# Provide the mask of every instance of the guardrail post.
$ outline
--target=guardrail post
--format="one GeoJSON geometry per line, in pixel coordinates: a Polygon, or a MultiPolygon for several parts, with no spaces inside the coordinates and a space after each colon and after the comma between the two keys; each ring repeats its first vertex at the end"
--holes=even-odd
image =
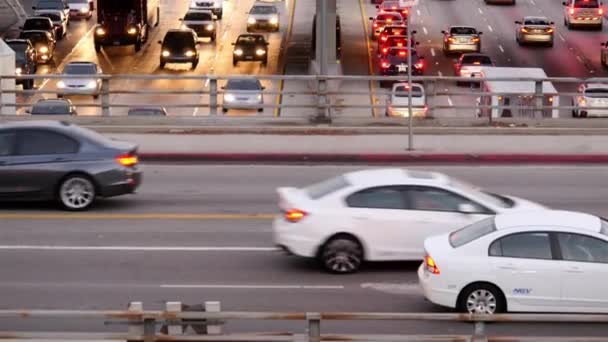
{"type": "Polygon", "coordinates": [[[481,321],[478,321],[474,322],[474,333],[472,337],[472,342],[488,342],[488,339],[485,332],[485,323],[481,321]]]}
{"type": "MultiPolygon", "coordinates": [[[[207,323],[207,335],[218,335],[222,334],[222,327],[221,323],[216,320],[209,319],[207,323]]],[[[218,301],[206,301],[205,304],[205,312],[217,313],[221,312],[221,303],[218,301]]]]}
{"type": "Polygon", "coordinates": [[[542,118],[543,116],[543,97],[544,99],[543,92],[543,81],[541,80],[536,80],[535,83],[535,113],[534,117],[537,118],[542,118]]]}
{"type": "Polygon", "coordinates": [[[319,313],[315,313],[307,312],[306,317],[308,325],[308,342],[320,342],[321,338],[321,330],[320,326],[321,320],[321,316],[319,313]]]}
{"type": "Polygon", "coordinates": [[[102,79],[101,90],[101,98],[102,116],[110,116],[110,84],[110,79],[108,78],[104,78],[102,79]]]}
{"type": "Polygon", "coordinates": [[[143,326],[144,332],[144,342],[154,342],[156,339],[156,322],[154,318],[144,318],[143,326]]]}
{"type": "MultiPolygon", "coordinates": [[[[173,314],[178,313],[182,311],[182,303],[180,302],[166,302],[166,311],[173,314]]],[[[170,335],[179,335],[183,334],[182,325],[180,324],[170,324],[173,322],[169,322],[169,324],[167,330],[167,334],[170,335]]]]}
{"type": "Polygon", "coordinates": [[[328,84],[327,80],[324,75],[317,78],[317,96],[318,100],[317,115],[315,118],[315,121],[321,123],[330,123],[331,119],[330,108],[328,107],[329,101],[327,94],[328,84]]]}
{"type": "Polygon", "coordinates": [[[4,77],[0,76],[0,114],[1,116],[4,112],[3,111],[3,89],[4,85],[3,82],[3,78],[4,77]]]}
{"type": "Polygon", "coordinates": [[[214,77],[216,76],[210,76],[209,81],[209,96],[210,115],[217,115],[218,99],[218,95],[217,78],[214,77]]]}
{"type": "MultiPolygon", "coordinates": [[[[130,324],[128,327],[128,335],[133,336],[144,336],[144,328],[141,319],[137,318],[131,318],[131,316],[128,320],[130,324]]],[[[136,314],[141,314],[143,311],[143,302],[130,302],[127,310],[131,315],[131,313],[136,314]]]]}

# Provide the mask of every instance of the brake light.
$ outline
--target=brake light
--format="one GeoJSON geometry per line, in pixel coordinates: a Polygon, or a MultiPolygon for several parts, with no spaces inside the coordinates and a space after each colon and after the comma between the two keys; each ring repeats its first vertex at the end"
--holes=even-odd
{"type": "Polygon", "coordinates": [[[381,66],[383,67],[381,68],[387,68],[391,65],[387,62],[382,62],[381,66]]]}
{"type": "Polygon", "coordinates": [[[383,53],[387,53],[388,52],[388,48],[383,48],[382,52],[383,50],[383,53]]]}
{"type": "Polygon", "coordinates": [[[528,33],[529,32],[527,28],[523,27],[521,28],[521,32],[526,33],[528,33]]]}
{"type": "Polygon", "coordinates": [[[427,254],[425,257],[425,261],[426,269],[427,271],[433,274],[440,274],[440,271],[436,264],[434,259],[429,255],[427,254]]]}
{"type": "Polygon", "coordinates": [[[571,15],[575,14],[574,13],[574,9],[572,8],[570,8],[569,13],[571,15]]]}
{"type": "Polygon", "coordinates": [[[374,23],[374,27],[377,28],[378,27],[378,23],[374,23]]]}
{"type": "Polygon", "coordinates": [[[130,154],[126,153],[128,154],[122,154],[116,157],[115,159],[117,163],[121,165],[126,167],[130,167],[134,166],[138,164],[138,158],[136,155],[130,154]]]}
{"type": "Polygon", "coordinates": [[[424,65],[423,66],[423,62],[417,62],[419,63],[415,64],[415,67],[418,69],[422,69],[424,65]]]}
{"type": "Polygon", "coordinates": [[[383,41],[387,41],[388,37],[386,36],[382,36],[381,39],[383,41]]]}
{"type": "Polygon", "coordinates": [[[307,215],[307,213],[301,210],[297,209],[290,209],[284,213],[284,219],[288,221],[293,223],[297,223],[307,215]]]}
{"type": "Polygon", "coordinates": [[[404,9],[403,12],[404,14],[408,14],[408,10],[406,9],[404,9]]]}
{"type": "Polygon", "coordinates": [[[580,98],[579,100],[579,104],[583,106],[585,106],[587,102],[586,102],[585,98],[580,98]]]}
{"type": "Polygon", "coordinates": [[[404,51],[400,51],[399,54],[399,56],[406,56],[406,52],[404,51]]]}
{"type": "Polygon", "coordinates": [[[400,43],[397,43],[398,48],[399,47],[403,47],[403,43],[402,42],[398,42],[400,43]]]}
{"type": "Polygon", "coordinates": [[[392,6],[392,9],[395,10],[397,9],[397,6],[392,6]]]}
{"type": "Polygon", "coordinates": [[[548,33],[552,33],[554,31],[553,28],[549,28],[545,31],[548,33]]]}
{"type": "Polygon", "coordinates": [[[452,43],[456,42],[456,39],[452,37],[449,37],[448,40],[451,44],[452,43]]]}
{"type": "Polygon", "coordinates": [[[599,16],[600,15],[603,15],[603,8],[600,8],[598,11],[599,16]]]}
{"type": "Polygon", "coordinates": [[[387,18],[386,20],[388,23],[392,22],[392,19],[391,18],[387,18]]]}
{"type": "Polygon", "coordinates": [[[478,61],[474,61],[473,65],[474,64],[475,65],[479,65],[482,64],[478,61]]]}

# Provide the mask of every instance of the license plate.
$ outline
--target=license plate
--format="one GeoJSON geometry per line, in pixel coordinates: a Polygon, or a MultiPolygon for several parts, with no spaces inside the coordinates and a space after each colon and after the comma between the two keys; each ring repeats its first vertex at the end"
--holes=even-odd
{"type": "Polygon", "coordinates": [[[249,99],[245,97],[237,97],[237,100],[242,101],[246,101],[249,99]]]}
{"type": "Polygon", "coordinates": [[[254,59],[253,58],[253,56],[246,56],[245,59],[250,60],[254,59]]]}
{"type": "Polygon", "coordinates": [[[120,45],[120,41],[115,41],[114,40],[113,45],[117,46],[120,45]]]}
{"type": "Polygon", "coordinates": [[[403,64],[396,66],[398,67],[398,71],[401,72],[406,72],[407,70],[407,65],[403,64]]]}

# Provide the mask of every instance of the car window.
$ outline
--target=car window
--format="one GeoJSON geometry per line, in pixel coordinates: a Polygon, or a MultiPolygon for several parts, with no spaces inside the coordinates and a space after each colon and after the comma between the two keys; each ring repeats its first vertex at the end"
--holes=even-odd
{"type": "Polygon", "coordinates": [[[23,30],[46,30],[51,28],[54,26],[48,20],[36,19],[29,19],[24,22],[23,30]]]}
{"type": "Polygon", "coordinates": [[[60,154],[76,153],[79,148],[79,144],[73,139],[62,134],[54,132],[41,130],[23,130],[18,133],[18,138],[17,155],[37,155],[60,154]]]}
{"type": "Polygon", "coordinates": [[[481,55],[469,55],[467,56],[463,56],[462,59],[462,64],[471,64],[488,65],[492,65],[492,61],[490,57],[489,56],[481,55]]]}
{"type": "Polygon", "coordinates": [[[594,98],[604,98],[608,97],[608,88],[604,89],[605,88],[588,88],[584,90],[584,96],[594,98]]]}
{"type": "Polygon", "coordinates": [[[574,7],[577,8],[599,8],[599,1],[595,0],[575,0],[574,3],[574,7]]]}
{"type": "Polygon", "coordinates": [[[549,21],[547,19],[543,18],[528,18],[524,20],[523,24],[526,25],[550,25],[549,21]]]}
{"type": "Polygon", "coordinates": [[[227,82],[225,88],[229,90],[241,90],[258,91],[262,89],[262,86],[259,80],[251,79],[232,79],[227,82]]]}
{"type": "Polygon", "coordinates": [[[527,233],[517,233],[503,237],[495,241],[490,245],[489,252],[489,256],[537,259],[552,259],[552,254],[549,236],[549,234],[544,232],[529,232],[527,233]]]}
{"type": "Polygon", "coordinates": [[[608,243],[599,239],[592,237],[578,234],[564,233],[558,233],[558,239],[561,252],[563,259],[569,261],[587,262],[604,263],[608,263],[608,243]]]}
{"type": "Polygon", "coordinates": [[[459,212],[459,206],[465,204],[470,205],[475,208],[475,213],[486,213],[489,211],[479,204],[454,193],[442,189],[431,187],[412,187],[408,189],[408,193],[410,205],[410,209],[414,210],[435,211],[459,212]]]}
{"type": "Polygon", "coordinates": [[[449,241],[452,247],[456,248],[466,244],[490,233],[496,231],[495,221],[495,217],[492,216],[464,227],[453,232],[449,236],[449,241]]]}
{"type": "Polygon", "coordinates": [[[257,38],[254,36],[239,36],[237,39],[237,44],[253,44],[256,42],[257,38]]]}
{"type": "Polygon", "coordinates": [[[452,27],[450,30],[450,34],[455,35],[473,35],[477,33],[476,29],[467,27],[452,27]]]}
{"type": "MultiPolygon", "coordinates": [[[[395,87],[395,96],[398,97],[409,97],[409,87],[403,86],[404,85],[400,85],[395,87]]],[[[414,85],[411,89],[411,93],[412,97],[422,97],[424,93],[423,90],[420,86],[414,85]]]]}
{"type": "Polygon", "coordinates": [[[362,190],[350,195],[346,200],[349,207],[362,208],[391,209],[407,209],[405,194],[404,193],[401,187],[390,187],[378,187],[362,190]]]}
{"type": "Polygon", "coordinates": [[[187,12],[184,18],[185,21],[212,21],[213,19],[213,14],[209,12],[187,12]]]}
{"type": "Polygon", "coordinates": [[[608,220],[601,218],[601,228],[600,233],[608,236],[608,220]]]}
{"type": "Polygon", "coordinates": [[[253,6],[250,12],[252,14],[274,14],[278,13],[277,8],[273,6],[253,6]]]}
{"type": "Polygon", "coordinates": [[[6,131],[4,132],[0,132],[0,156],[7,156],[13,154],[14,149],[15,139],[16,136],[14,132],[6,131]]]}
{"type": "Polygon", "coordinates": [[[187,32],[168,32],[165,37],[163,41],[163,47],[172,50],[180,50],[184,48],[189,48],[194,49],[196,48],[196,44],[194,40],[193,36],[190,32],[186,31],[187,32]]]}
{"type": "Polygon", "coordinates": [[[345,176],[339,176],[337,177],[331,178],[304,188],[304,190],[311,199],[318,199],[336,191],[343,189],[351,185],[348,181],[345,176]]]}
{"type": "Polygon", "coordinates": [[[479,199],[484,203],[488,203],[496,207],[505,208],[510,208],[514,207],[515,203],[514,201],[508,198],[499,195],[484,191],[477,187],[457,179],[451,178],[448,184],[451,187],[458,190],[458,191],[467,193],[479,199]]]}
{"type": "Polygon", "coordinates": [[[96,74],[97,72],[97,67],[95,64],[81,63],[70,63],[65,66],[63,73],[65,74],[72,75],[81,75],[96,74]]]}

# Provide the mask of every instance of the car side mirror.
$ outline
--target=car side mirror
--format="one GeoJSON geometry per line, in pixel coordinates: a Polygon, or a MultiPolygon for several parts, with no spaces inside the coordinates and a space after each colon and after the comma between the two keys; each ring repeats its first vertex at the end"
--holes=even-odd
{"type": "Polygon", "coordinates": [[[23,26],[19,26],[19,29],[23,30],[25,28],[23,26]]]}
{"type": "Polygon", "coordinates": [[[156,42],[159,44],[162,44],[162,41],[160,40],[156,42]]]}
{"type": "Polygon", "coordinates": [[[447,34],[445,30],[442,30],[441,33],[443,34],[447,34]]]}
{"type": "Polygon", "coordinates": [[[35,10],[38,8],[36,6],[32,6],[32,9],[35,10]]]}
{"type": "Polygon", "coordinates": [[[412,32],[411,30],[411,34],[417,34],[417,30],[413,30],[412,32]]]}
{"type": "Polygon", "coordinates": [[[65,6],[65,9],[69,9],[69,6],[65,6]]]}
{"type": "Polygon", "coordinates": [[[420,42],[415,42],[415,45],[420,45],[420,42]]]}
{"type": "Polygon", "coordinates": [[[369,20],[373,20],[373,17],[369,17],[369,20]]]}
{"type": "Polygon", "coordinates": [[[182,18],[177,19],[180,21],[181,21],[185,20],[182,18]]]}
{"type": "Polygon", "coordinates": [[[567,6],[567,3],[566,2],[562,2],[563,7],[564,6],[567,6]]]}
{"type": "Polygon", "coordinates": [[[235,46],[237,44],[233,42],[233,43],[230,44],[233,46],[235,46]]]}
{"type": "Polygon", "coordinates": [[[225,86],[222,86],[221,89],[224,90],[225,90],[225,86]]]}
{"type": "Polygon", "coordinates": [[[552,20],[550,23],[550,25],[554,25],[555,24],[552,20]]]}
{"type": "Polygon", "coordinates": [[[458,211],[464,214],[472,214],[478,212],[478,208],[477,208],[473,205],[469,203],[462,203],[458,205],[458,211]]]}
{"type": "Polygon", "coordinates": [[[378,5],[376,5],[375,8],[378,9],[381,7],[378,5]]]}
{"type": "Polygon", "coordinates": [[[521,24],[521,21],[515,21],[515,24],[521,24]]]}
{"type": "Polygon", "coordinates": [[[480,31],[479,33],[478,31],[478,35],[482,35],[484,33],[480,31]]]}
{"type": "Polygon", "coordinates": [[[262,85],[261,90],[265,90],[266,88],[267,87],[263,86],[262,85]]]}
{"type": "Polygon", "coordinates": [[[606,46],[606,43],[604,42],[599,45],[603,46],[606,46]]]}
{"type": "Polygon", "coordinates": [[[24,111],[26,112],[24,113],[31,114],[31,110],[28,109],[24,111]]]}

